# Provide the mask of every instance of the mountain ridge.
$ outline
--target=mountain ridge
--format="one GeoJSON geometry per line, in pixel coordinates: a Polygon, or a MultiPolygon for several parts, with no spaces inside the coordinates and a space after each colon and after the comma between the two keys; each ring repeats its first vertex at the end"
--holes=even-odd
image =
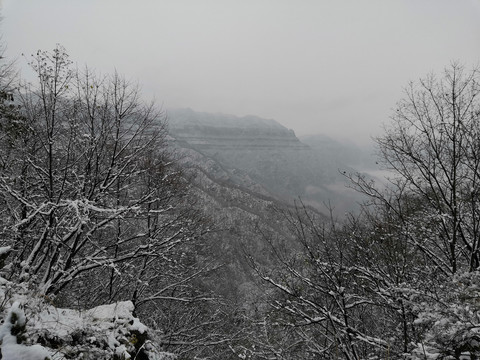
{"type": "Polygon", "coordinates": [[[254,116],[241,117],[221,114],[198,113],[190,109],[167,110],[168,115],[170,135],[174,138],[178,147],[191,148],[225,168],[231,182],[248,189],[290,204],[296,199],[301,199],[306,204],[314,207],[321,212],[325,211],[325,204],[331,204],[340,216],[344,213],[358,208],[359,195],[346,188],[346,179],[342,173],[355,172],[354,163],[361,163],[360,151],[354,148],[342,147],[341,143],[322,135],[323,142],[316,140],[306,144],[296,137],[295,133],[274,120],[261,118],[254,116]]]}

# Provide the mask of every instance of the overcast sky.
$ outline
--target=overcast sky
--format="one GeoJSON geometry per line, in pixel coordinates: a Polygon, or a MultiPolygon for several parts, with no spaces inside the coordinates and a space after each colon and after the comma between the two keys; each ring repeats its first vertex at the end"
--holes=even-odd
{"type": "Polygon", "coordinates": [[[19,58],[19,66],[26,63],[19,55],[54,48],[57,43],[62,44],[79,66],[87,65],[104,73],[116,70],[142,85],[143,92],[165,107],[188,107],[200,111],[229,113],[241,116],[251,114],[274,119],[300,135],[320,133],[354,139],[357,143],[365,143],[370,136],[381,133],[380,123],[388,121],[391,110],[402,95],[402,89],[407,83],[431,72],[440,73],[451,61],[458,60],[470,67],[480,64],[480,0],[135,0],[0,0],[3,21],[0,25],[4,40],[8,47],[7,56],[19,58]]]}

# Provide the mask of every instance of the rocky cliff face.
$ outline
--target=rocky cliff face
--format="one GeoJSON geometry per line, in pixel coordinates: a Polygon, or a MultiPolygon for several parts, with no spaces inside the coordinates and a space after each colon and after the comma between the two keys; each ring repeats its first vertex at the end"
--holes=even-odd
{"type": "MultiPolygon", "coordinates": [[[[321,213],[326,210],[324,204],[329,201],[338,212],[350,210],[356,199],[351,197],[345,187],[345,180],[338,169],[346,169],[345,164],[334,157],[340,152],[336,148],[332,151],[322,145],[309,146],[300,141],[294,133],[273,120],[267,120],[251,116],[240,118],[229,115],[198,113],[188,109],[168,111],[171,140],[177,151],[177,156],[191,182],[191,192],[216,227],[209,237],[213,246],[208,249],[209,253],[226,265],[210,285],[216,292],[226,296],[247,308],[250,301],[262,295],[254,285],[255,278],[244,254],[254,254],[267,264],[274,256],[268,241],[287,238],[289,223],[284,214],[293,211],[294,200],[300,197],[305,204],[316,208],[315,217],[321,221],[327,220],[321,213]]],[[[293,242],[286,247],[292,249],[293,242]]]]}
{"type": "Polygon", "coordinates": [[[285,148],[293,150],[304,150],[310,147],[300,142],[292,130],[289,130],[273,120],[264,119],[253,116],[248,116],[240,118],[230,115],[201,113],[195,112],[190,109],[176,109],[168,111],[169,117],[169,124],[170,130],[173,136],[188,143],[197,149],[210,151],[221,150],[238,150],[242,151],[249,150],[275,150],[281,148],[285,148]]]}
{"type": "Polygon", "coordinates": [[[296,199],[301,198],[304,203],[315,207],[321,211],[325,211],[324,203],[329,203],[340,213],[351,210],[356,206],[358,196],[345,187],[346,181],[340,172],[353,170],[341,158],[336,156],[339,152],[316,147],[312,148],[299,140],[292,131],[273,120],[262,119],[254,116],[236,117],[231,115],[199,113],[189,109],[168,110],[170,132],[179,148],[190,148],[209,158],[226,172],[223,180],[244,187],[251,191],[266,195],[291,204],[296,199]]]}

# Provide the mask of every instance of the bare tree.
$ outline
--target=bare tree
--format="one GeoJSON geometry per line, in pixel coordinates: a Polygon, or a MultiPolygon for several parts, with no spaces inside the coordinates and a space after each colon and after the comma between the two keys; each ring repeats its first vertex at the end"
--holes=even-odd
{"type": "Polygon", "coordinates": [[[252,265],[262,279],[277,291],[269,302],[274,311],[268,315],[270,328],[275,324],[284,326],[282,342],[273,337],[284,358],[295,358],[295,351],[319,357],[365,358],[369,356],[400,357],[405,353],[420,354],[421,350],[456,356],[465,353],[476,356],[479,352],[475,342],[478,337],[475,330],[480,309],[469,300],[475,290],[479,262],[480,222],[479,172],[480,168],[480,105],[478,98],[480,87],[478,69],[469,71],[454,63],[440,79],[432,75],[408,86],[383,136],[377,139],[381,161],[392,174],[387,188],[380,189],[364,175],[349,176],[355,187],[369,197],[360,215],[350,217],[341,225],[333,221],[322,225],[304,208],[300,208],[288,217],[293,238],[302,246],[291,246],[284,252],[278,241],[267,237],[276,259],[276,266],[261,266],[252,259],[252,265]]]}
{"type": "Polygon", "coordinates": [[[377,139],[383,164],[395,173],[395,180],[391,182],[397,194],[414,199],[421,205],[416,212],[409,214],[398,206],[390,202],[392,210],[401,213],[402,219],[414,229],[410,241],[428,256],[439,270],[447,274],[454,274],[460,269],[476,270],[479,266],[480,226],[479,188],[480,164],[480,105],[478,97],[480,91],[479,74],[478,70],[467,71],[459,64],[452,64],[450,68],[446,69],[443,78],[439,79],[432,75],[408,86],[405,92],[406,97],[399,102],[391,123],[386,129],[385,135],[377,139]]]}
{"type": "Polygon", "coordinates": [[[382,256],[386,256],[396,248],[401,250],[399,260],[391,262],[400,266],[401,272],[396,271],[401,281],[396,287],[397,301],[401,305],[404,340],[404,352],[413,352],[413,358],[424,358],[426,352],[458,358],[464,353],[474,357],[479,355],[475,325],[480,309],[468,301],[475,286],[479,266],[480,216],[479,178],[480,152],[480,104],[478,98],[480,89],[478,68],[468,71],[464,67],[455,63],[446,69],[441,78],[431,75],[408,86],[405,91],[405,98],[400,101],[390,123],[385,129],[385,134],[377,139],[380,159],[386,169],[391,171],[390,183],[385,190],[379,190],[374,183],[362,175],[351,176],[354,186],[370,198],[371,211],[378,219],[373,238],[387,229],[382,237],[393,245],[382,250],[382,256]],[[409,345],[407,340],[416,340],[409,345]]]}
{"type": "MultiPolygon", "coordinates": [[[[292,212],[285,213],[285,219],[290,225],[290,234],[280,241],[267,236],[265,240],[270,244],[274,257],[274,263],[262,266],[250,255],[251,265],[263,281],[270,286],[270,298],[268,303],[272,310],[264,320],[269,324],[261,327],[270,331],[264,344],[278,344],[263,350],[273,355],[287,359],[299,357],[306,358],[329,358],[340,357],[348,359],[359,359],[375,352],[382,355],[390,345],[377,330],[374,318],[380,314],[385,303],[377,294],[380,288],[387,289],[390,285],[387,279],[382,283],[378,279],[382,277],[368,268],[366,263],[355,262],[367,253],[355,237],[355,231],[360,232],[362,227],[341,225],[332,220],[327,221],[318,218],[302,204],[292,212]],[[278,334],[274,335],[273,328],[278,334]],[[272,354],[273,349],[277,354],[272,354]]],[[[257,350],[262,348],[257,345],[257,350]]]]}
{"type": "Polygon", "coordinates": [[[87,69],[83,72],[72,69],[68,56],[60,46],[52,53],[39,51],[30,64],[38,76],[38,84],[15,95],[21,99],[22,112],[17,120],[19,130],[11,130],[3,135],[8,138],[10,151],[2,154],[4,166],[0,180],[0,191],[8,216],[3,218],[3,242],[15,248],[15,272],[19,271],[20,280],[33,280],[44,294],[56,294],[84,273],[100,268],[107,268],[116,273],[130,263],[153,257],[159,257],[184,239],[181,223],[173,213],[173,199],[175,171],[167,156],[165,145],[165,118],[152,104],[144,105],[137,87],[117,75],[98,77],[87,69]],[[146,184],[145,177],[156,180],[155,184],[146,184]],[[164,231],[166,227],[177,230],[168,233],[164,231]]]}
{"type": "Polygon", "coordinates": [[[59,46],[52,52],[39,51],[32,59],[30,65],[37,75],[38,83],[23,85],[15,94],[14,108],[1,112],[0,143],[0,245],[10,247],[10,265],[2,270],[9,278],[33,286],[42,294],[62,305],[85,307],[121,300],[131,300],[136,306],[135,310],[144,322],[159,330],[162,346],[174,352],[210,356],[222,349],[229,352],[227,345],[232,336],[218,329],[230,325],[226,307],[203,283],[203,278],[218,266],[207,256],[199,257],[207,252],[205,235],[210,229],[210,222],[197,207],[191,186],[167,143],[165,114],[142,100],[138,87],[117,75],[99,76],[87,68],[82,71],[74,68],[65,50],[59,46]]]}

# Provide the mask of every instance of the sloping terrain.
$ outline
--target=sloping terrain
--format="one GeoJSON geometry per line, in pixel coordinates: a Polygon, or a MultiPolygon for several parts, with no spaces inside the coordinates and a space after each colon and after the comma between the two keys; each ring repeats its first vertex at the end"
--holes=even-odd
{"type": "Polygon", "coordinates": [[[274,197],[261,185],[255,182],[243,171],[236,169],[227,169],[218,162],[191,148],[186,145],[173,140],[173,144],[177,147],[177,153],[180,162],[190,180],[192,197],[208,216],[213,226],[212,230],[208,237],[209,241],[208,249],[199,249],[198,254],[199,258],[205,257],[206,261],[213,258],[221,265],[221,270],[211,274],[210,284],[204,284],[217,293],[237,301],[242,306],[248,303],[248,298],[255,299],[261,290],[254,287],[254,276],[246,258],[250,254],[254,254],[267,262],[272,253],[264,237],[286,232],[286,225],[283,212],[291,210],[292,206],[274,197]]]}
{"type": "Polygon", "coordinates": [[[169,110],[170,142],[175,148],[180,163],[190,178],[191,190],[200,205],[211,219],[214,228],[209,237],[210,243],[205,259],[214,257],[223,265],[222,270],[213,275],[209,287],[230,298],[237,299],[240,304],[248,304],[248,300],[261,295],[261,290],[254,286],[255,278],[245,256],[250,253],[268,263],[272,255],[272,250],[266,239],[284,238],[288,226],[284,213],[292,210],[299,198],[321,219],[326,210],[324,203],[330,202],[337,212],[351,210],[356,200],[354,192],[345,187],[345,179],[338,169],[352,170],[341,159],[333,156],[340,151],[335,147],[331,151],[324,147],[313,147],[301,142],[294,133],[273,120],[266,120],[251,116],[239,119],[230,115],[198,113],[189,109],[169,110]]]}
{"type": "Polygon", "coordinates": [[[312,145],[300,141],[293,132],[275,121],[251,116],[240,118],[231,115],[199,113],[189,109],[174,109],[168,111],[170,135],[175,138],[177,147],[191,149],[212,160],[212,169],[204,169],[207,174],[219,166],[224,172],[224,179],[260,195],[265,195],[290,204],[295,200],[301,198],[304,203],[312,206],[322,213],[326,211],[326,203],[335,208],[335,214],[342,216],[345,212],[355,210],[360,196],[346,187],[346,180],[342,173],[353,171],[355,165],[364,166],[351,155],[360,152],[345,147],[344,152],[342,145],[325,137],[326,142],[312,141],[312,145]]]}

